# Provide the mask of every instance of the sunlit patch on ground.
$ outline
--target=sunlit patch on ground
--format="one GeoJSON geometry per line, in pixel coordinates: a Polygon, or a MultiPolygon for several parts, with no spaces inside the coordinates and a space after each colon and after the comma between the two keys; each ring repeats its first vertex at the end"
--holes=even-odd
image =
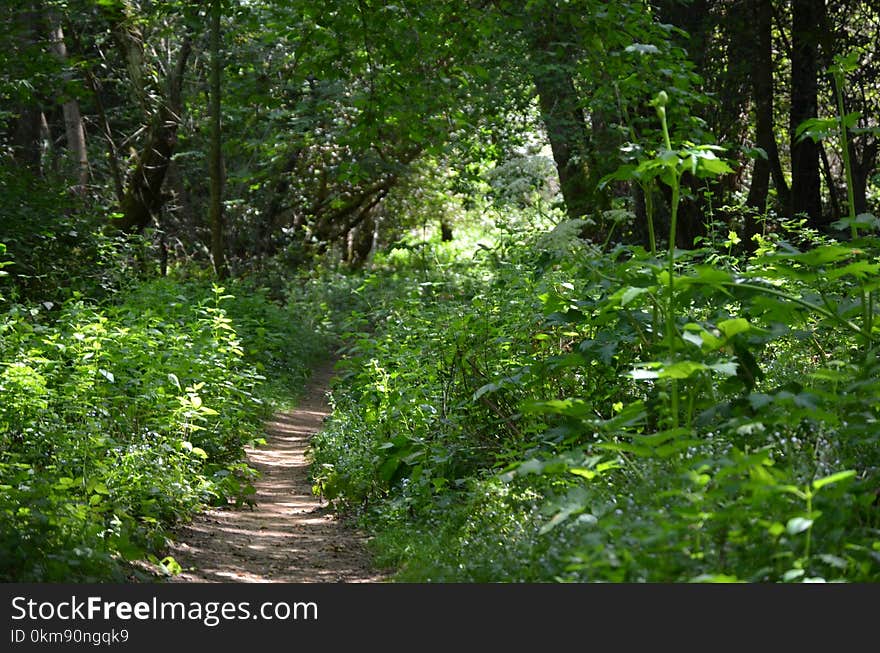
{"type": "Polygon", "coordinates": [[[383,574],[372,569],[362,536],[328,511],[326,503],[312,494],[305,454],[309,438],[320,429],[328,412],[325,393],[332,370],[329,365],[316,371],[298,409],[276,415],[267,425],[266,445],[248,451],[249,460],[262,476],[254,484],[256,491],[256,506],[251,508],[210,510],[196,517],[193,522],[180,530],[170,553],[184,569],[172,582],[382,582],[383,574]]]}

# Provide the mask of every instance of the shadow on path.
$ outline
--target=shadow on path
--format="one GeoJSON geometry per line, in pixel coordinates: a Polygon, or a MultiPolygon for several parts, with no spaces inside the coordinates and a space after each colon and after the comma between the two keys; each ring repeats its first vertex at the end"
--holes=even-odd
{"type": "Polygon", "coordinates": [[[185,570],[170,582],[238,582],[247,583],[280,582],[382,582],[386,577],[372,568],[362,535],[336,518],[322,500],[312,494],[305,455],[310,437],[322,427],[323,420],[329,412],[326,395],[332,373],[332,363],[327,363],[313,372],[309,385],[295,410],[277,413],[266,425],[266,445],[247,451],[249,461],[260,473],[260,478],[254,483],[256,506],[236,509],[213,509],[196,516],[192,522],[178,530],[170,552],[185,570]]]}

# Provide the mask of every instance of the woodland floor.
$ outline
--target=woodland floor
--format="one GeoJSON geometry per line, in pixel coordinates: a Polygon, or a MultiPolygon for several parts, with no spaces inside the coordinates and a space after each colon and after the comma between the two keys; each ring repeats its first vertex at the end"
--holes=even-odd
{"type": "Polygon", "coordinates": [[[266,444],[247,451],[250,464],[261,473],[254,485],[256,493],[254,507],[213,509],[199,515],[189,524],[178,530],[170,553],[183,568],[183,572],[173,577],[172,582],[230,582],[253,583],[276,582],[382,582],[386,576],[372,568],[362,535],[333,514],[325,502],[311,493],[306,452],[309,440],[322,426],[323,420],[329,412],[326,395],[332,373],[332,363],[327,363],[314,371],[308,386],[294,410],[278,412],[266,426],[266,444]]]}

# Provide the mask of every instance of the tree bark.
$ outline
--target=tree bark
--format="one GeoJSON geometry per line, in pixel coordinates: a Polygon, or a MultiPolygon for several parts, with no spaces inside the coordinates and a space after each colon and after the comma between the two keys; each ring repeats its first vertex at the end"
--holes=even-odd
{"type": "Polygon", "coordinates": [[[440,224],[441,238],[441,242],[451,242],[453,239],[453,229],[451,224],[445,219],[441,219],[440,224]]]}
{"type": "Polygon", "coordinates": [[[168,80],[167,96],[151,122],[146,141],[139,155],[137,164],[128,178],[124,195],[120,207],[122,216],[111,225],[122,232],[140,232],[148,226],[154,216],[158,215],[164,202],[161,191],[168,167],[177,144],[177,131],[180,123],[182,86],[184,73],[191,50],[191,39],[185,35],[175,67],[168,80]]]}
{"type": "Polygon", "coordinates": [[[809,226],[818,227],[823,225],[820,188],[819,148],[812,139],[806,138],[798,141],[795,137],[795,130],[803,121],[818,116],[818,30],[824,14],[824,0],[799,0],[792,3],[791,107],[790,116],[792,179],[791,198],[791,215],[807,214],[809,226]]]}
{"type": "Polygon", "coordinates": [[[751,58],[751,86],[755,118],[755,144],[767,154],[767,158],[757,157],[754,164],[747,205],[761,212],[765,211],[771,173],[771,156],[779,157],[773,127],[772,7],[764,0],[749,0],[749,16],[754,26],[754,48],[751,58]]]}
{"type": "Polygon", "coordinates": [[[867,190],[868,186],[868,181],[877,168],[877,159],[880,152],[880,142],[872,140],[866,143],[860,152],[856,152],[855,143],[851,142],[850,147],[853,177],[854,204],[856,215],[868,212],[867,190]]]}
{"type": "MultiPolygon", "coordinates": [[[[76,170],[77,185],[80,190],[84,189],[89,180],[90,173],[84,126],[78,101],[74,98],[67,98],[62,105],[68,153],[71,160],[76,170]]],[[[49,17],[51,28],[51,42],[54,53],[64,65],[67,61],[67,52],[61,23],[57,16],[51,15],[49,17]]],[[[63,78],[66,83],[72,78],[68,70],[63,78]]]]}
{"type": "MultiPolygon", "coordinates": [[[[759,215],[766,210],[771,177],[776,190],[778,201],[784,213],[788,214],[791,198],[790,190],[782,169],[774,129],[774,109],[772,20],[773,22],[772,4],[766,0],[749,0],[748,15],[754,28],[754,42],[750,69],[752,97],[755,117],[755,144],[766,153],[767,158],[757,157],[754,164],[749,192],[746,203],[759,215]]],[[[746,248],[752,251],[755,245],[753,237],[758,231],[756,216],[750,213],[746,217],[745,234],[746,248]]]]}
{"type": "Polygon", "coordinates": [[[552,15],[538,22],[532,40],[532,77],[539,100],[539,105],[559,177],[561,190],[569,219],[578,219],[588,215],[591,211],[592,190],[587,169],[587,149],[588,127],[570,68],[567,64],[552,15]]]}
{"type": "Polygon", "coordinates": [[[215,275],[221,280],[228,276],[225,248],[225,231],[222,199],[223,187],[221,104],[221,51],[220,44],[221,0],[212,0],[210,11],[211,15],[210,36],[210,101],[209,105],[210,123],[210,151],[209,155],[211,252],[215,275]]]}

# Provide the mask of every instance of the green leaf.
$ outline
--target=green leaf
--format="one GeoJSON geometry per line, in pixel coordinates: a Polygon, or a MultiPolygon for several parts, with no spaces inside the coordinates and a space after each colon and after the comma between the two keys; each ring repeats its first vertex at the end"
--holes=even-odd
{"type": "Polygon", "coordinates": [[[823,487],[854,477],[856,474],[855,470],[846,470],[844,471],[838,472],[817,480],[813,481],[812,485],[813,489],[817,491],[823,487]]]}
{"type": "Polygon", "coordinates": [[[628,287],[623,293],[620,299],[620,304],[622,308],[639,296],[648,292],[648,288],[632,287],[628,287]]]}
{"type": "Polygon", "coordinates": [[[528,400],[523,402],[521,406],[522,411],[528,413],[542,413],[559,414],[577,418],[583,417],[593,413],[593,405],[575,397],[570,399],[541,401],[528,400]]]}
{"type": "Polygon", "coordinates": [[[658,54],[660,51],[658,47],[652,44],[633,43],[623,50],[627,53],[638,53],[639,55],[654,54],[658,54]]]}
{"type": "Polygon", "coordinates": [[[727,339],[729,339],[740,333],[746,332],[752,328],[748,321],[743,318],[732,318],[734,319],[723,320],[717,324],[718,329],[722,332],[727,339]]]}
{"type": "Polygon", "coordinates": [[[831,270],[826,273],[826,279],[833,280],[848,275],[852,275],[858,279],[863,280],[870,276],[876,276],[880,270],[880,264],[873,264],[863,260],[848,264],[840,268],[831,270]]]}
{"type": "Polygon", "coordinates": [[[824,245],[818,246],[806,252],[789,255],[779,255],[775,258],[789,259],[794,260],[811,267],[816,267],[839,261],[855,255],[862,254],[861,250],[835,244],[824,245]]]}
{"type": "Polygon", "coordinates": [[[569,505],[552,517],[550,521],[541,527],[538,534],[543,535],[549,532],[568,519],[572,516],[581,514],[578,521],[584,523],[594,524],[598,522],[597,518],[593,515],[589,514],[582,514],[586,507],[575,505],[569,505]]]}
{"type": "Polygon", "coordinates": [[[707,365],[696,361],[685,360],[676,362],[668,366],[663,367],[658,374],[660,378],[683,379],[688,378],[694,374],[708,369],[707,365]]]}
{"type": "Polygon", "coordinates": [[[732,172],[731,168],[727,162],[714,156],[711,152],[705,154],[707,155],[696,157],[694,164],[694,173],[701,178],[718,176],[732,172]]]}
{"type": "Polygon", "coordinates": [[[540,474],[543,472],[544,464],[539,460],[532,458],[521,463],[516,470],[517,475],[540,474]]]}
{"type": "Polygon", "coordinates": [[[727,362],[722,362],[711,364],[707,367],[710,369],[717,372],[723,376],[730,377],[735,376],[739,367],[736,362],[729,361],[727,362]]]}
{"type": "Polygon", "coordinates": [[[690,430],[684,427],[679,427],[648,435],[636,435],[632,437],[641,444],[645,444],[649,446],[660,446],[672,439],[692,434],[690,430]]]}
{"type": "Polygon", "coordinates": [[[813,520],[801,517],[796,517],[789,520],[786,525],[786,530],[789,535],[795,535],[803,532],[809,529],[814,524],[813,520]]]}
{"type": "Polygon", "coordinates": [[[690,582],[697,583],[739,583],[744,582],[734,575],[718,574],[702,574],[693,578],[690,582]]]}
{"type": "Polygon", "coordinates": [[[790,569],[783,574],[783,582],[790,582],[798,578],[801,578],[805,573],[803,569],[796,568],[790,569]]]}
{"type": "Polygon", "coordinates": [[[774,522],[767,527],[768,533],[773,537],[777,537],[781,535],[785,530],[785,526],[778,522],[774,522]]]}
{"type": "Polygon", "coordinates": [[[830,554],[820,554],[818,557],[824,562],[829,565],[838,569],[846,569],[848,566],[848,561],[838,556],[830,554]]]}
{"type": "Polygon", "coordinates": [[[175,560],[175,558],[169,555],[164,558],[160,561],[160,566],[167,574],[172,575],[176,575],[182,572],[182,568],[180,564],[175,560]]]}
{"type": "Polygon", "coordinates": [[[846,75],[848,73],[855,72],[859,66],[859,60],[861,53],[860,49],[855,49],[850,52],[845,54],[838,54],[834,56],[834,65],[829,69],[833,73],[846,75]]]}
{"type": "Polygon", "coordinates": [[[477,400],[485,394],[499,390],[500,386],[495,383],[487,383],[476,390],[473,396],[473,400],[477,400]]]}

